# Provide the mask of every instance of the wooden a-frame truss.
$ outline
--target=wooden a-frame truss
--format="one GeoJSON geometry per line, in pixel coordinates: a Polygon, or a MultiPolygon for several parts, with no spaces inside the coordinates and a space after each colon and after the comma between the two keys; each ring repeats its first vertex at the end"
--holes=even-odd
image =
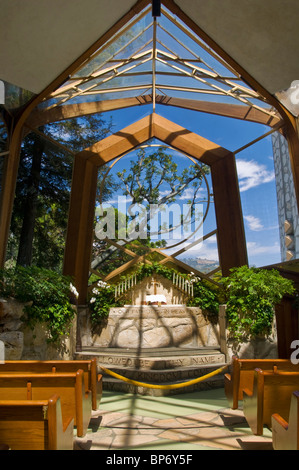
{"type": "Polygon", "coordinates": [[[45,124],[83,115],[151,104],[153,112],[144,122],[135,124],[74,156],[74,169],[73,186],[68,231],[65,258],[65,272],[76,276],[81,298],[85,296],[90,265],[90,248],[92,240],[92,231],[97,168],[117,155],[122,155],[131,148],[153,136],[211,166],[213,186],[218,194],[215,205],[221,267],[224,273],[231,266],[246,264],[247,258],[238,188],[233,154],[170,122],[163,128],[165,122],[155,113],[156,105],[173,106],[264,124],[270,127],[272,131],[280,129],[288,139],[296,196],[299,201],[299,167],[295,157],[299,152],[299,142],[296,121],[287,110],[196,24],[182,12],[172,0],[162,0],[162,19],[150,18],[150,0],[138,0],[133,8],[71,64],[38,95],[33,97],[14,117],[8,110],[3,110],[2,119],[8,135],[8,150],[2,153],[5,159],[3,185],[1,189],[0,210],[0,265],[4,266],[19,160],[20,146],[25,132],[39,132],[38,128],[45,124]],[[204,58],[206,53],[226,71],[222,73],[204,58]],[[128,33],[130,39],[113,51],[113,45],[128,33]],[[164,18],[179,33],[174,35],[163,23],[164,18]],[[99,64],[98,60],[104,53],[105,59],[99,64]],[[187,86],[182,85],[183,78],[189,82],[187,86]],[[128,45],[132,48],[130,53],[125,53],[128,45]],[[181,41],[182,35],[189,41],[181,41]]]}

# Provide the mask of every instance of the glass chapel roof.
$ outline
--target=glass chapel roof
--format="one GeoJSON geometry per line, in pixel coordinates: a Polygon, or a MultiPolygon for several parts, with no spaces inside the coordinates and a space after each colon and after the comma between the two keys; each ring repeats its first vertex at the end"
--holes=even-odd
{"type": "MultiPolygon", "coordinates": [[[[156,103],[160,103],[194,108],[202,103],[236,104],[249,107],[264,114],[266,118],[277,117],[277,112],[267,104],[259,94],[243,82],[239,74],[235,71],[200,39],[179,19],[162,5],[160,17],[153,17],[151,7],[148,6],[86,60],[84,64],[73,73],[66,82],[47,97],[40,105],[44,110],[66,105],[102,101],[136,99],[141,104],[151,102],[154,112],[156,103]]],[[[126,102],[122,101],[122,108],[126,102]]]]}

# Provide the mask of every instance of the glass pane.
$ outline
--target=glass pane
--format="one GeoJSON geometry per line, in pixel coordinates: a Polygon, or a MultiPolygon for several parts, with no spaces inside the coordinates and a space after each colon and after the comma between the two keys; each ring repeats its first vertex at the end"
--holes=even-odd
{"type": "Polygon", "coordinates": [[[128,58],[141,48],[152,36],[152,32],[149,31],[152,18],[150,14],[148,14],[121,35],[116,38],[114,42],[110,41],[108,47],[102,47],[98,53],[95,53],[93,57],[86,66],[84,66],[81,70],[76,72],[75,77],[88,76],[96,70],[104,66],[107,62],[116,58],[119,59],[128,58]],[[143,33],[144,29],[147,32],[143,33]]]}
{"type": "Polygon", "coordinates": [[[236,155],[236,160],[244,222],[249,262],[250,265],[260,267],[273,264],[281,260],[278,217],[277,199],[273,158],[272,142],[271,138],[266,138],[242,151],[236,155]]]}
{"type": "Polygon", "coordinates": [[[24,105],[35,96],[35,94],[27,90],[21,88],[5,81],[1,79],[1,81],[4,85],[5,96],[5,100],[4,104],[5,108],[10,109],[8,110],[13,110],[20,107],[24,105]]]}

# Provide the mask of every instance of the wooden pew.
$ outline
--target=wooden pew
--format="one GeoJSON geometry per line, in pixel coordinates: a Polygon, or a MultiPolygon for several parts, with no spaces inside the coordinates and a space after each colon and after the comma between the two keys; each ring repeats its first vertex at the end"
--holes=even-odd
{"type": "Polygon", "coordinates": [[[48,372],[57,373],[73,373],[80,369],[83,370],[84,376],[85,389],[86,393],[91,390],[92,402],[92,409],[96,411],[99,407],[102,395],[102,375],[97,373],[97,366],[96,359],[94,358],[90,360],[62,360],[40,361],[31,360],[11,361],[6,361],[2,364],[0,364],[0,374],[5,373],[5,374],[12,373],[50,373],[48,372]]]}
{"type": "Polygon", "coordinates": [[[299,372],[275,372],[263,371],[257,368],[254,373],[254,379],[253,390],[243,389],[243,409],[244,415],[254,435],[263,435],[263,427],[266,426],[271,429],[272,423],[271,419],[273,414],[278,413],[286,420],[288,419],[292,393],[299,389],[299,372]]]}
{"type": "Polygon", "coordinates": [[[272,436],[273,446],[274,450],[299,450],[299,391],[294,391],[291,398],[290,410],[288,420],[288,422],[280,416],[280,414],[276,413],[272,415],[272,436]]]}
{"type": "Polygon", "coordinates": [[[293,372],[299,372],[299,365],[292,364],[291,360],[285,359],[239,359],[235,356],[232,357],[231,372],[224,375],[224,384],[225,392],[229,405],[233,409],[237,409],[239,405],[239,401],[243,400],[243,389],[247,389],[252,391],[254,378],[254,369],[259,368],[265,371],[273,371],[277,370],[293,372]]]}
{"type": "Polygon", "coordinates": [[[92,411],[92,407],[91,392],[85,392],[85,388],[82,369],[74,373],[42,373],[36,374],[32,373],[16,374],[0,374],[0,400],[45,400],[55,394],[60,397],[63,423],[66,423],[70,417],[74,419],[74,424],[77,429],[77,434],[79,438],[86,434],[92,411]]]}
{"type": "Polygon", "coordinates": [[[73,450],[73,445],[74,439],[73,432],[74,422],[71,418],[64,426],[62,422],[61,405],[59,395],[54,395],[47,400],[0,400],[0,440],[6,443],[10,450],[73,450]]]}

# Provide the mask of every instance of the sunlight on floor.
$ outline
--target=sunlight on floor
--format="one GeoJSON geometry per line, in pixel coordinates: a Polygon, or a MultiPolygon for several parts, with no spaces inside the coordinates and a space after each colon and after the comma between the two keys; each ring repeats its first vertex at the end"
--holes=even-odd
{"type": "Polygon", "coordinates": [[[254,436],[251,431],[244,417],[242,409],[230,410],[223,389],[212,390],[162,397],[143,396],[131,394],[116,393],[105,391],[98,411],[94,412],[87,435],[83,438],[75,438],[75,449],[80,450],[226,450],[272,450],[272,438],[270,430],[264,429],[264,436],[254,436]]]}

